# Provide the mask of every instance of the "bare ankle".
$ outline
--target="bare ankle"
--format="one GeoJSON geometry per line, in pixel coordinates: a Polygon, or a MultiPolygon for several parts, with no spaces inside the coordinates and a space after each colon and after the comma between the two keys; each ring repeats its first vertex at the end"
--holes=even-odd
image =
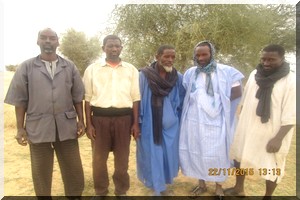
{"type": "Polygon", "coordinates": [[[204,180],[200,180],[199,178],[199,184],[198,182],[199,186],[199,187],[204,188],[206,188],[206,185],[204,180]]]}
{"type": "Polygon", "coordinates": [[[272,196],[264,196],[262,200],[271,200],[272,198],[272,196]]]}

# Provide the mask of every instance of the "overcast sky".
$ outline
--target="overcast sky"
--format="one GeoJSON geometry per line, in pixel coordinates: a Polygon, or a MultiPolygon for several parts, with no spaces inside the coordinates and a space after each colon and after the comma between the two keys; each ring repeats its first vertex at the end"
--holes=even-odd
{"type": "MultiPolygon", "coordinates": [[[[39,54],[39,48],[36,44],[37,34],[39,30],[46,27],[50,27],[55,30],[59,34],[66,32],[66,29],[73,28],[77,31],[83,31],[89,36],[94,35],[106,28],[110,14],[113,9],[115,4],[126,3],[158,3],[162,2],[167,3],[261,3],[261,0],[190,0],[148,0],[140,1],[110,0],[106,1],[96,0],[53,0],[49,1],[39,0],[0,0],[0,71],[2,71],[5,65],[14,64],[12,65],[18,64],[27,59],[39,54]]],[[[297,0],[267,0],[262,3],[285,3],[296,4],[297,0]]]]}
{"type": "Polygon", "coordinates": [[[69,0],[64,1],[60,0],[43,1],[39,0],[3,0],[2,2],[4,18],[3,22],[4,28],[3,27],[4,45],[4,65],[13,64],[17,64],[29,58],[39,54],[39,48],[36,43],[38,31],[44,28],[49,27],[56,31],[59,35],[68,29],[73,28],[78,31],[82,31],[91,36],[102,30],[106,27],[106,23],[115,4],[111,1],[107,1],[103,4],[104,1],[88,0],[73,1],[69,0]]]}

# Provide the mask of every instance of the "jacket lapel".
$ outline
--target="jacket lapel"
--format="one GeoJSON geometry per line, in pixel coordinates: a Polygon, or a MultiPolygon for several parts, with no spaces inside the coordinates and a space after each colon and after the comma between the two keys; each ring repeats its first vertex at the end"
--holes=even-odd
{"type": "Polygon", "coordinates": [[[54,78],[52,79],[54,79],[56,75],[57,77],[57,73],[58,75],[66,66],[66,62],[59,57],[58,56],[58,60],[55,73],[54,74],[54,78]]]}
{"type": "Polygon", "coordinates": [[[46,68],[45,64],[39,59],[36,59],[34,62],[35,66],[38,67],[38,68],[42,74],[43,74],[51,80],[52,80],[52,79],[46,68]]]}

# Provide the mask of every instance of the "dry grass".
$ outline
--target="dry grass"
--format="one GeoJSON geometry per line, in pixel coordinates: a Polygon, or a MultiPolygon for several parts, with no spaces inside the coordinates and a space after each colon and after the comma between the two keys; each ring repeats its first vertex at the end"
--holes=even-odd
{"type": "MultiPolygon", "coordinates": [[[[6,104],[4,106],[4,196],[33,196],[34,194],[33,186],[31,176],[30,159],[28,146],[25,147],[18,145],[14,138],[16,132],[15,127],[15,122],[14,107],[6,104]]],[[[294,138],[288,155],[286,169],[284,178],[275,191],[274,196],[296,196],[296,138],[294,133],[294,138]]],[[[79,139],[81,155],[85,177],[85,188],[83,194],[85,196],[94,196],[92,176],[91,151],[90,142],[88,138],[85,136],[79,139]]],[[[148,196],[152,195],[152,191],[144,187],[142,183],[138,181],[136,173],[135,142],[132,141],[131,146],[129,174],[130,174],[131,187],[127,195],[138,196],[148,196]]],[[[174,190],[175,195],[182,196],[188,195],[188,191],[197,183],[197,180],[185,177],[179,172],[179,176],[175,179],[174,184],[169,186],[170,189],[174,190]]],[[[256,175],[254,176],[247,176],[245,184],[246,194],[250,196],[260,196],[264,195],[265,187],[264,180],[256,175]]],[[[64,195],[63,187],[59,168],[57,163],[55,160],[52,194],[55,196],[59,196],[64,195]]],[[[6,94],[7,89],[13,74],[10,72],[5,72],[4,79],[4,94],[6,94]]],[[[230,176],[224,184],[224,188],[230,187],[234,185],[235,178],[230,176]]],[[[108,163],[110,178],[113,172],[113,156],[110,155],[108,163]]],[[[214,183],[208,183],[208,192],[203,195],[214,195],[214,183]]],[[[109,195],[113,195],[114,188],[112,180],[110,179],[109,195]]]]}

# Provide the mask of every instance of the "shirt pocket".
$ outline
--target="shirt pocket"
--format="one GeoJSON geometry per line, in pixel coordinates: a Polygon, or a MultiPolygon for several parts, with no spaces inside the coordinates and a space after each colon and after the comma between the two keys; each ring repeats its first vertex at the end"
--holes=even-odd
{"type": "Polygon", "coordinates": [[[35,114],[31,115],[27,115],[26,117],[26,121],[34,121],[39,119],[44,115],[42,114],[35,114]]]}
{"type": "Polygon", "coordinates": [[[43,137],[44,139],[46,135],[52,134],[53,131],[55,134],[55,119],[54,121],[53,115],[43,114],[34,114],[32,115],[27,115],[26,118],[26,131],[28,134],[30,140],[31,138],[34,142],[35,141],[43,142],[43,137]]]}
{"type": "Polygon", "coordinates": [[[175,115],[174,110],[168,97],[167,96],[164,100],[163,115],[162,122],[164,131],[165,130],[167,130],[172,127],[178,123],[178,117],[175,115]]]}
{"type": "Polygon", "coordinates": [[[69,112],[65,112],[66,118],[68,119],[72,119],[77,117],[77,115],[76,111],[67,111],[69,112]]]}
{"type": "Polygon", "coordinates": [[[205,99],[203,94],[202,97],[203,97],[202,101],[199,97],[198,106],[201,107],[203,114],[201,118],[202,123],[209,125],[221,126],[222,122],[222,104],[220,95],[218,93],[214,93],[214,96],[212,97],[208,96],[207,95],[205,99]]]}
{"type": "Polygon", "coordinates": [[[37,131],[39,124],[40,126],[41,117],[42,119],[43,114],[35,114],[31,115],[27,115],[26,118],[26,130],[28,134],[34,134],[38,132],[38,129],[37,131]]]}

